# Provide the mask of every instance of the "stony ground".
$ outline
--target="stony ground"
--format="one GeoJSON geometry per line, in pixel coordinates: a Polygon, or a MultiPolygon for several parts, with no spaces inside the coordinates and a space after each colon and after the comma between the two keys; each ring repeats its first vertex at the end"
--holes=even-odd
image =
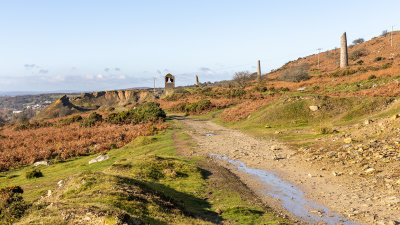
{"type": "MultiPolygon", "coordinates": [[[[212,122],[184,117],[179,118],[186,126],[187,133],[197,141],[198,147],[191,153],[197,155],[206,155],[213,154],[224,155],[231,159],[240,160],[250,167],[274,172],[283,179],[295,184],[305,193],[307,198],[321,205],[328,207],[331,211],[361,224],[390,224],[394,221],[400,221],[400,193],[394,178],[395,173],[391,171],[383,173],[378,168],[382,168],[381,162],[369,165],[372,156],[366,159],[366,163],[362,163],[362,152],[360,148],[368,152],[371,147],[366,148],[367,144],[355,144],[353,140],[346,140],[350,142],[343,147],[347,149],[331,153],[325,150],[320,150],[324,154],[314,154],[319,151],[308,152],[307,148],[299,149],[292,149],[276,140],[254,138],[239,131],[226,128],[212,122]],[[208,133],[217,134],[213,136],[204,136],[208,133]],[[352,151],[359,156],[353,157],[352,151]],[[348,163],[347,159],[355,162],[348,163]]],[[[260,188],[260,182],[249,176],[236,170],[232,166],[230,169],[234,172],[267,203],[276,209],[284,211],[290,215],[280,204],[280,202],[268,196],[262,196],[260,188]]],[[[377,151],[376,158],[387,158],[382,151],[377,151]]],[[[374,141],[368,145],[378,145],[380,141],[374,141]]],[[[346,136],[338,136],[337,139],[350,138],[346,136]]],[[[390,168],[395,169],[397,165],[392,163],[390,168]]],[[[381,148],[390,149],[389,145],[381,148]]]]}

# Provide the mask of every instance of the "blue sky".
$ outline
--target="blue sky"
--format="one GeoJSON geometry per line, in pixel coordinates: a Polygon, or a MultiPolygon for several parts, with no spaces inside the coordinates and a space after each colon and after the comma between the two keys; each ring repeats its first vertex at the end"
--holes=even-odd
{"type": "Polygon", "coordinates": [[[161,86],[161,77],[167,73],[175,74],[178,85],[194,84],[194,75],[198,74],[201,82],[230,79],[235,71],[247,70],[251,72],[255,71],[257,59],[261,60],[263,72],[267,72],[282,65],[290,60],[316,53],[318,48],[328,50],[339,46],[339,37],[346,30],[349,41],[362,37],[367,40],[381,34],[382,30],[390,30],[392,25],[400,29],[399,15],[400,1],[377,0],[357,0],[351,1],[335,0],[327,1],[307,0],[299,1],[289,0],[273,1],[249,0],[245,1],[225,0],[204,0],[200,1],[180,0],[139,1],[107,0],[17,0],[7,1],[0,1],[0,91],[43,91],[66,90],[86,91],[118,89],[153,85],[153,78],[157,77],[158,86],[161,86]]]}

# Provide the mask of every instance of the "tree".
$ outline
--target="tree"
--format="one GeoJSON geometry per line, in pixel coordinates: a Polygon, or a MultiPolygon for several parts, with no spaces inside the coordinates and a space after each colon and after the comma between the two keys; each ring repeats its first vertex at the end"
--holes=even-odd
{"type": "Polygon", "coordinates": [[[364,39],[362,38],[357,38],[359,39],[355,39],[353,42],[354,45],[360,44],[364,42],[364,39]]]}
{"type": "Polygon", "coordinates": [[[386,36],[388,32],[387,30],[383,30],[382,32],[382,36],[386,36]]]}
{"type": "Polygon", "coordinates": [[[250,80],[250,73],[247,71],[239,71],[241,72],[236,72],[233,77],[233,80],[236,85],[242,88],[245,88],[248,84],[250,80]]]}

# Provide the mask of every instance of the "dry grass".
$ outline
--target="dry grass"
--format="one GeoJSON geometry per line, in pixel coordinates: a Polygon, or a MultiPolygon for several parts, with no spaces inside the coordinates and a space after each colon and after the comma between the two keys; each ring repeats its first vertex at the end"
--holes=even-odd
{"type": "Polygon", "coordinates": [[[74,123],[66,126],[58,127],[44,127],[36,129],[32,129],[15,131],[12,127],[6,127],[0,133],[5,137],[0,139],[0,171],[25,165],[34,163],[35,161],[56,158],[64,160],[71,157],[106,151],[112,146],[121,147],[130,142],[135,138],[139,136],[150,135],[155,131],[165,129],[168,125],[161,122],[153,123],[145,123],[134,125],[129,124],[121,125],[115,125],[103,122],[88,128],[80,127],[78,123],[74,123]]]}
{"type": "Polygon", "coordinates": [[[234,107],[224,110],[221,115],[221,121],[226,122],[236,122],[246,118],[252,113],[256,111],[264,105],[278,97],[278,95],[274,95],[276,96],[269,96],[264,99],[254,100],[248,100],[234,107]]]}

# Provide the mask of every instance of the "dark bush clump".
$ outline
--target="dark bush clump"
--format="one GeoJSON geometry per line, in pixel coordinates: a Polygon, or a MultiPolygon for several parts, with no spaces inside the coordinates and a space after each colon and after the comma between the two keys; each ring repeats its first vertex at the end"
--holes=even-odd
{"type": "Polygon", "coordinates": [[[101,122],[102,120],[102,115],[99,114],[95,112],[92,113],[88,116],[90,117],[85,118],[80,124],[81,127],[90,127],[94,126],[97,122],[101,122]]]}
{"type": "Polygon", "coordinates": [[[301,81],[310,79],[310,77],[308,73],[309,65],[306,63],[302,63],[302,64],[294,66],[285,70],[280,74],[279,79],[280,80],[291,82],[299,82],[301,81]]]}
{"type": "Polygon", "coordinates": [[[372,75],[368,77],[368,80],[372,80],[378,78],[374,75],[372,75]]]}
{"type": "Polygon", "coordinates": [[[23,191],[22,187],[16,186],[11,186],[13,187],[8,187],[0,189],[0,224],[11,224],[17,219],[21,217],[24,213],[28,206],[23,199],[22,195],[23,191]]]}
{"type": "Polygon", "coordinates": [[[363,65],[364,61],[362,60],[360,60],[355,63],[358,65],[363,65]]]}
{"type": "Polygon", "coordinates": [[[32,169],[34,170],[30,170],[25,173],[25,177],[28,179],[43,177],[43,176],[42,172],[38,169],[32,169]]]}
{"type": "Polygon", "coordinates": [[[381,56],[377,57],[374,59],[374,62],[380,61],[386,59],[383,57],[379,57],[381,56]]]}
{"type": "Polygon", "coordinates": [[[151,102],[140,105],[128,110],[116,113],[113,113],[109,114],[105,120],[107,122],[115,124],[133,123],[136,124],[142,122],[147,122],[151,121],[164,120],[166,117],[166,115],[162,108],[160,107],[159,103],[151,102]]]}

